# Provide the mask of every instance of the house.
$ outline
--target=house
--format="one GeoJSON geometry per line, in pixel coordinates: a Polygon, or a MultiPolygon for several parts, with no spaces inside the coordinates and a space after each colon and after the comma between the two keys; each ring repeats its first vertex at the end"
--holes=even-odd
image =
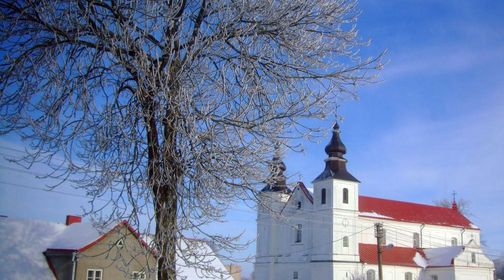
{"type": "Polygon", "coordinates": [[[380,255],[383,279],[388,280],[492,280],[494,273],[494,263],[485,255],[480,246],[480,229],[461,213],[454,202],[451,208],[441,207],[359,195],[359,181],[347,169],[345,156],[346,148],[341,140],[339,127],[337,123],[333,127],[332,139],[325,149],[327,156],[324,170],[313,180],[313,188],[307,188],[301,181],[292,188],[288,188],[284,174],[286,166],[278,156],[273,158],[271,178],[260,194],[257,224],[257,250],[255,266],[256,279],[266,280],[270,279],[335,279],[339,280],[361,279],[374,280],[379,278],[378,248],[380,255]],[[378,247],[375,229],[383,236],[378,247]]]}
{"type": "MultiPolygon", "coordinates": [[[[62,224],[43,221],[25,220],[10,218],[0,218],[0,233],[3,238],[0,244],[0,274],[3,279],[70,279],[81,280],[134,279],[156,279],[156,256],[148,239],[141,237],[126,221],[120,222],[111,227],[100,230],[87,223],[82,223],[80,217],[74,216],[67,216],[66,223],[62,224]]],[[[208,243],[201,240],[189,239],[180,242],[176,261],[177,279],[184,280],[217,279],[229,279],[229,274],[217,255],[208,243]]]]}
{"type": "Polygon", "coordinates": [[[155,279],[156,256],[153,250],[126,221],[121,222],[111,228],[101,231],[87,223],[81,223],[80,217],[72,216],[67,216],[66,228],[51,243],[43,253],[52,272],[57,279],[85,279],[89,280],[116,279],[155,279]]]}
{"type": "Polygon", "coordinates": [[[229,272],[231,277],[233,277],[229,280],[241,280],[241,266],[234,264],[230,264],[225,266],[226,268],[229,272]]]}

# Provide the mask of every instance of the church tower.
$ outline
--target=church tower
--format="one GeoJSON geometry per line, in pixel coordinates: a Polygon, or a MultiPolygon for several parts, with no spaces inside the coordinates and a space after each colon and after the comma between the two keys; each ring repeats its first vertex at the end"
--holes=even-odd
{"type": "Polygon", "coordinates": [[[277,263],[282,236],[281,226],[278,219],[280,213],[290,196],[291,192],[287,186],[284,173],[286,169],[285,163],[281,159],[278,150],[270,163],[270,175],[265,186],[259,194],[259,199],[257,223],[257,250],[256,254],[255,271],[256,279],[273,280],[275,277],[277,267],[277,263]]]}
{"type": "Polygon", "coordinates": [[[314,205],[312,233],[312,279],[345,279],[356,272],[359,262],[359,258],[357,234],[357,224],[359,204],[359,181],[349,173],[346,166],[347,161],[344,157],[346,148],[340,137],[340,128],[337,122],[333,126],[331,140],[324,150],[328,156],[325,160],[325,168],[319,176],[313,181],[314,187],[314,205]]]}

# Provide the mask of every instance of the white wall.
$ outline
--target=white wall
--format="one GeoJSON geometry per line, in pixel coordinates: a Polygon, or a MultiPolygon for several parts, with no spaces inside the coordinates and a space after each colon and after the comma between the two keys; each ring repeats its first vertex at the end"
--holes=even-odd
{"type": "Polygon", "coordinates": [[[375,218],[359,217],[359,230],[364,230],[359,237],[359,242],[362,243],[372,244],[376,243],[376,239],[374,235],[374,230],[373,225],[378,222],[383,223],[386,234],[386,243],[401,247],[413,247],[413,233],[419,233],[420,237],[421,247],[426,248],[434,248],[451,246],[451,241],[455,236],[460,246],[463,239],[465,245],[472,239],[479,244],[480,236],[480,231],[476,229],[468,229],[462,230],[461,228],[445,226],[431,225],[424,225],[422,229],[422,224],[388,220],[375,218]]]}
{"type": "MultiPolygon", "coordinates": [[[[417,267],[407,267],[393,266],[383,265],[382,267],[383,271],[383,275],[385,280],[404,280],[406,272],[411,272],[414,279],[419,279],[422,269],[417,267]]],[[[371,269],[375,271],[376,278],[374,279],[378,280],[378,266],[374,264],[362,264],[362,275],[366,275],[367,271],[371,269]]],[[[439,280],[445,280],[440,278],[439,280]]]]}

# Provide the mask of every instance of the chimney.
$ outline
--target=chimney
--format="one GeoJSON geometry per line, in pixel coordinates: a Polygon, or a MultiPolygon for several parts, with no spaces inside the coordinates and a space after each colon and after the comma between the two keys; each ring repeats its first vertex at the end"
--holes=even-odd
{"type": "Polygon", "coordinates": [[[66,217],[66,225],[68,226],[75,223],[81,223],[82,218],[80,216],[68,215],[66,217]]]}

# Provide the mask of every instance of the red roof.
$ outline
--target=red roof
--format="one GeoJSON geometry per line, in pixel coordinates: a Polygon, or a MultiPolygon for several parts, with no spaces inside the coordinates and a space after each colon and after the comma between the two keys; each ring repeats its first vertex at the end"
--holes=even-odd
{"type": "MultiPolygon", "coordinates": [[[[400,247],[393,247],[389,248],[384,248],[382,252],[382,265],[393,265],[402,266],[419,267],[413,260],[417,252],[423,256],[423,254],[421,251],[414,248],[400,247]]],[[[377,257],[377,244],[367,244],[359,243],[359,251],[360,259],[361,263],[374,264],[378,264],[377,257]]]]}
{"type": "Polygon", "coordinates": [[[456,209],[399,201],[363,196],[359,196],[359,216],[408,222],[457,227],[470,228],[476,229],[467,218],[456,209]]]}

